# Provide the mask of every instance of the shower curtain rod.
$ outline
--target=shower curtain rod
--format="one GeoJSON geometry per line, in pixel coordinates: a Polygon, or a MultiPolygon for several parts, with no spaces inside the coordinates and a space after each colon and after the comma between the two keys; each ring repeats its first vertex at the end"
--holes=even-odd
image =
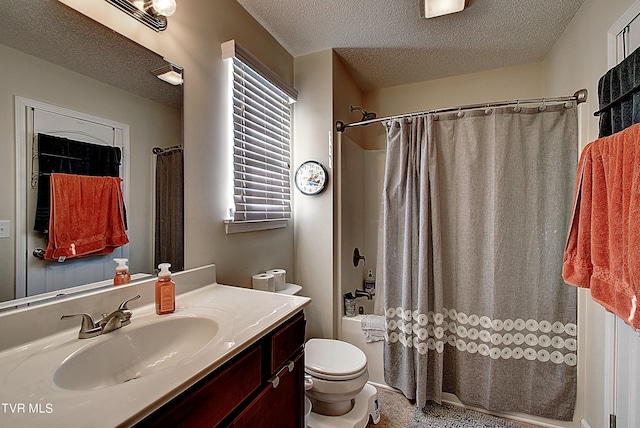
{"type": "Polygon", "coordinates": [[[515,105],[545,103],[558,103],[571,101],[575,101],[579,104],[587,101],[588,95],[587,89],[580,89],[571,96],[551,98],[530,99],[520,100],[493,102],[435,109],[398,115],[391,116],[363,121],[354,122],[346,124],[341,121],[336,121],[336,130],[339,132],[345,132],[346,128],[365,125],[395,119],[420,115],[465,110],[470,110],[483,108],[500,107],[515,105]]]}

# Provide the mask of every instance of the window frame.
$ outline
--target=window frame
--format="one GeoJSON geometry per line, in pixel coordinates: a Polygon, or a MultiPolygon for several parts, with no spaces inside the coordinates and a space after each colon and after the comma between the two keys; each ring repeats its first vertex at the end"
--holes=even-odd
{"type": "Polygon", "coordinates": [[[230,101],[229,122],[231,127],[229,139],[233,175],[230,186],[229,218],[224,220],[226,234],[287,227],[292,214],[291,189],[292,104],[297,98],[297,91],[234,41],[230,40],[222,44],[223,59],[228,62],[230,101]],[[260,173],[251,174],[249,170],[260,173]]]}

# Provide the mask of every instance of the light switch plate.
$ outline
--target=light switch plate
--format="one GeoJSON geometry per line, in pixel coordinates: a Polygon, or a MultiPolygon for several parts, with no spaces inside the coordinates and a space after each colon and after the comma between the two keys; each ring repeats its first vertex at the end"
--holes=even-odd
{"type": "Polygon", "coordinates": [[[10,221],[8,220],[0,220],[0,238],[9,238],[10,236],[10,221]]]}

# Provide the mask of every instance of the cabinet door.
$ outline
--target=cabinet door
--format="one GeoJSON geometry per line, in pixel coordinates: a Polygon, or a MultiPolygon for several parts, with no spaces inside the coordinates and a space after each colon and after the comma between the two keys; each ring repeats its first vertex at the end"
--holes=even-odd
{"type": "Polygon", "coordinates": [[[300,352],[291,360],[294,365],[293,370],[289,372],[286,363],[278,373],[279,381],[275,387],[275,383],[267,383],[254,401],[236,417],[232,424],[233,428],[255,428],[260,427],[271,428],[275,427],[282,428],[298,428],[304,426],[304,353],[300,352]]]}
{"type": "Polygon", "coordinates": [[[270,342],[271,352],[269,373],[273,374],[289,360],[295,356],[304,345],[305,330],[306,322],[304,318],[304,314],[300,312],[289,321],[279,328],[272,334],[270,342]]]}

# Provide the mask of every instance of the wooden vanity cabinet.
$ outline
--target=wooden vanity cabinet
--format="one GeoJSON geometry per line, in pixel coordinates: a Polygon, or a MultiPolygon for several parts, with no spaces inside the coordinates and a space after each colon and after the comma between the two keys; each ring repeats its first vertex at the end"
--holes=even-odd
{"type": "Polygon", "coordinates": [[[304,366],[303,356],[300,352],[293,361],[295,365],[292,372],[288,372],[287,367],[280,377],[279,385],[275,388],[270,384],[263,387],[257,397],[234,419],[230,425],[235,428],[254,427],[263,427],[267,428],[280,427],[288,427],[295,428],[304,427],[304,366]],[[303,396],[299,396],[299,389],[303,396]]]}
{"type": "Polygon", "coordinates": [[[264,427],[295,428],[304,427],[304,346],[305,320],[302,310],[227,363],[141,421],[137,426],[144,427],[224,427],[245,428],[264,427]]]}

